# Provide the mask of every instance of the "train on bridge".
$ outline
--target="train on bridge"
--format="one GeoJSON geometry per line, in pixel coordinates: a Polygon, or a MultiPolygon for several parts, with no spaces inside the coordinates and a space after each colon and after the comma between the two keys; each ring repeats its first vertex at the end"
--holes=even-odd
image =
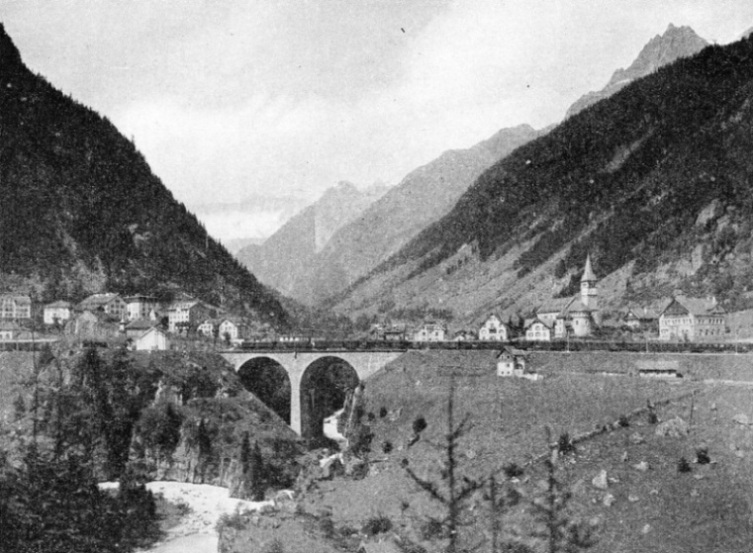
{"type": "Polygon", "coordinates": [[[753,344],[735,342],[713,343],[647,341],[640,342],[636,341],[558,340],[549,342],[524,340],[507,342],[487,341],[446,341],[428,342],[406,341],[342,340],[307,340],[298,342],[282,341],[246,341],[236,347],[243,351],[317,352],[334,351],[397,351],[420,350],[498,350],[510,346],[527,351],[577,352],[582,351],[602,351],[648,353],[749,353],[753,351],[753,344]]]}

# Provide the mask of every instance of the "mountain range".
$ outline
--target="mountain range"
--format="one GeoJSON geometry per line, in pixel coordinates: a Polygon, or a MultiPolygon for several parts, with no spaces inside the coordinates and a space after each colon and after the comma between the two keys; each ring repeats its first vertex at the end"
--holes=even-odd
{"type": "MultiPolygon", "coordinates": [[[[537,131],[526,124],[515,128],[503,129],[490,138],[468,149],[447,151],[435,160],[409,173],[400,183],[338,230],[315,255],[302,257],[302,251],[311,251],[309,234],[292,220],[269,240],[270,246],[261,248],[250,247],[238,253],[238,258],[264,281],[304,303],[317,304],[339,294],[397,252],[422,230],[449,212],[461,196],[484,171],[517,148],[548,132],[550,128],[537,131]],[[305,260],[305,270],[299,265],[298,260],[305,260]]],[[[568,117],[617,92],[628,84],[679,58],[693,55],[708,43],[689,28],[670,25],[664,33],[651,39],[628,68],[615,71],[607,86],[599,92],[588,93],[573,104],[568,111],[568,117]]]]}
{"type": "Polygon", "coordinates": [[[587,253],[591,255],[606,310],[631,302],[655,303],[679,290],[690,295],[715,295],[726,309],[742,309],[753,303],[753,226],[751,150],[753,146],[753,41],[748,39],[726,46],[710,46],[691,57],[682,58],[624,86],[619,92],[573,115],[549,133],[522,146],[484,172],[444,217],[428,227],[398,252],[331,302],[337,310],[353,314],[375,312],[385,305],[429,305],[453,310],[461,321],[477,321],[490,311],[528,313],[546,299],[574,294],[587,253]]]}
{"type": "Polygon", "coordinates": [[[175,199],[150,169],[141,153],[105,118],[66,96],[25,66],[17,49],[0,23],[0,229],[0,288],[30,293],[36,300],[79,299],[86,294],[104,291],[151,294],[165,299],[182,290],[212,304],[246,314],[254,314],[276,324],[286,324],[288,317],[275,295],[265,288],[218,243],[210,237],[194,215],[175,199]]]}

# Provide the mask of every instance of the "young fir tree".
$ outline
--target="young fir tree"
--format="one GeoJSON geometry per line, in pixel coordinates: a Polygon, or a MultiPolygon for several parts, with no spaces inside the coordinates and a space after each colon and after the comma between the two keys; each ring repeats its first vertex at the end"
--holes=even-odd
{"type": "MultiPolygon", "coordinates": [[[[445,456],[441,482],[431,481],[421,478],[407,465],[405,469],[410,478],[424,491],[445,508],[445,516],[437,521],[446,531],[449,541],[446,553],[458,553],[459,527],[466,522],[463,516],[466,510],[468,500],[474,492],[483,486],[483,481],[476,481],[458,474],[459,460],[457,453],[460,438],[467,432],[468,428],[469,417],[467,415],[457,426],[454,421],[454,397],[455,385],[454,376],[451,376],[448,395],[447,414],[447,431],[444,442],[438,446],[445,456]]],[[[471,549],[478,548],[479,543],[471,549]]]]}

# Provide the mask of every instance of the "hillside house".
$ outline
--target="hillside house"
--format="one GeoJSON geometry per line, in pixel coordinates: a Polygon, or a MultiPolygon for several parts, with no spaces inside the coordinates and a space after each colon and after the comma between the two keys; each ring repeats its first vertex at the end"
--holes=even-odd
{"type": "Polygon", "coordinates": [[[370,335],[374,340],[398,342],[406,340],[406,327],[402,324],[375,324],[371,326],[370,335]]]}
{"type": "Polygon", "coordinates": [[[527,363],[526,356],[524,351],[509,347],[504,347],[496,357],[497,363],[497,376],[520,376],[525,372],[527,363]]]}
{"type": "Polygon", "coordinates": [[[446,328],[442,324],[431,321],[427,321],[420,326],[414,333],[413,340],[417,342],[439,342],[445,340],[446,328]]]}
{"type": "Polygon", "coordinates": [[[72,304],[66,301],[56,301],[45,306],[43,310],[43,320],[44,324],[49,325],[61,324],[64,325],[71,318],[73,310],[72,309],[72,304]]]}
{"type": "Polygon", "coordinates": [[[509,340],[509,328],[501,319],[498,315],[492,314],[487,318],[478,331],[478,337],[479,341],[496,341],[505,342],[509,340]]]}
{"type": "Polygon", "coordinates": [[[200,323],[197,328],[197,333],[207,337],[211,338],[215,337],[215,332],[219,332],[219,325],[222,321],[219,319],[209,318],[200,323]]]}
{"type": "Polygon", "coordinates": [[[532,318],[526,320],[524,324],[525,337],[527,341],[552,341],[554,334],[553,326],[551,326],[545,321],[538,318],[532,318]]]}
{"type": "Polygon", "coordinates": [[[658,323],[659,315],[654,311],[645,307],[628,307],[623,314],[624,325],[634,330],[655,328],[658,323]]]}
{"type": "Polygon", "coordinates": [[[127,339],[134,339],[138,338],[157,325],[155,322],[147,319],[136,319],[125,325],[124,330],[127,339]]]}
{"type": "Polygon", "coordinates": [[[219,325],[219,338],[224,341],[235,342],[244,338],[246,330],[246,324],[242,319],[235,317],[230,317],[222,320],[222,321],[219,325]]]}
{"type": "Polygon", "coordinates": [[[197,328],[200,323],[208,318],[216,316],[216,310],[198,300],[192,299],[174,301],[170,306],[167,312],[168,320],[168,329],[171,333],[184,332],[188,332],[197,328]]]}
{"type": "Polygon", "coordinates": [[[715,298],[704,298],[676,297],[664,308],[659,317],[659,339],[667,341],[718,341],[723,339],[726,332],[726,311],[716,302],[715,298]]]}
{"type": "Polygon", "coordinates": [[[0,320],[8,320],[13,321],[31,318],[31,299],[28,295],[16,294],[0,294],[0,320]]]}
{"type": "Polygon", "coordinates": [[[126,309],[126,316],[127,320],[132,321],[142,319],[150,319],[154,316],[156,320],[156,313],[159,308],[159,302],[154,297],[139,295],[134,296],[125,297],[126,309]]]}
{"type": "Polygon", "coordinates": [[[166,333],[157,327],[153,327],[144,333],[134,341],[134,349],[138,351],[162,351],[170,349],[170,341],[166,333]]]}
{"type": "Polygon", "coordinates": [[[476,333],[469,330],[459,330],[453,334],[452,340],[457,342],[461,342],[474,341],[476,338],[476,333]]]}
{"type": "Polygon", "coordinates": [[[14,321],[9,321],[5,320],[0,322],[0,341],[9,341],[16,340],[22,331],[21,327],[14,321]]]}
{"type": "Polygon", "coordinates": [[[111,293],[101,293],[89,296],[76,306],[76,311],[82,312],[87,311],[104,313],[113,319],[120,320],[125,320],[126,314],[126,302],[119,294],[111,293]]]}

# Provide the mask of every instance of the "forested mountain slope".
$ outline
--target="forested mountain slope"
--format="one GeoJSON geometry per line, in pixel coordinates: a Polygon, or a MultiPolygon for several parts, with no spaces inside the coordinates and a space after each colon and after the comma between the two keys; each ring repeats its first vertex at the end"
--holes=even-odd
{"type": "Polygon", "coordinates": [[[385,298],[403,305],[441,303],[469,320],[492,308],[515,310],[530,308],[552,295],[571,293],[588,251],[599,279],[606,277],[601,287],[607,304],[629,299],[651,299],[679,288],[691,294],[716,294],[730,309],[746,305],[753,273],[751,267],[753,199],[753,116],[750,97],[753,93],[753,41],[747,39],[725,47],[711,46],[691,58],[682,59],[628,85],[615,95],[570,118],[547,135],[521,147],[485,172],[460,199],[450,213],[423,231],[402,250],[339,298],[338,309],[355,311],[375,309],[385,298]]]}
{"type": "Polygon", "coordinates": [[[29,292],[40,301],[63,297],[76,299],[87,293],[106,290],[124,293],[145,293],[167,296],[181,289],[213,304],[260,315],[278,323],[287,320],[280,303],[217,242],[210,238],[194,216],[179,203],[152,172],[141,154],[109,121],[71,99],[25,67],[18,51],[0,24],[0,236],[0,286],[29,292]]]}

